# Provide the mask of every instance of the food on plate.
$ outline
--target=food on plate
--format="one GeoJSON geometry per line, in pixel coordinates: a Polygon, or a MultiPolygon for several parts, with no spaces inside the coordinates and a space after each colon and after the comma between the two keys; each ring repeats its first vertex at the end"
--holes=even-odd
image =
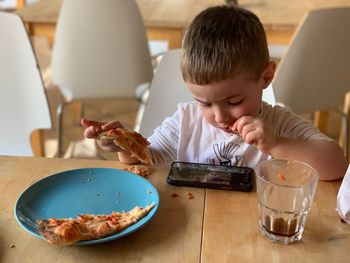
{"type": "Polygon", "coordinates": [[[129,152],[144,164],[152,165],[153,163],[151,154],[148,146],[150,143],[140,134],[134,131],[132,131],[122,128],[111,129],[106,131],[102,131],[98,134],[100,139],[108,139],[113,140],[115,144],[124,150],[129,152]]]}
{"type": "Polygon", "coordinates": [[[150,168],[146,165],[131,165],[133,166],[126,167],[124,170],[134,173],[143,177],[147,177],[150,173],[150,168]]]}
{"type": "Polygon", "coordinates": [[[80,214],[76,219],[70,218],[65,218],[61,219],[57,218],[50,218],[46,220],[42,219],[37,220],[38,230],[45,240],[54,245],[66,245],[76,243],[77,241],[99,239],[117,233],[137,222],[149,213],[149,212],[155,205],[154,201],[153,203],[143,208],[137,206],[127,212],[112,212],[112,214],[106,215],[80,214]]]}

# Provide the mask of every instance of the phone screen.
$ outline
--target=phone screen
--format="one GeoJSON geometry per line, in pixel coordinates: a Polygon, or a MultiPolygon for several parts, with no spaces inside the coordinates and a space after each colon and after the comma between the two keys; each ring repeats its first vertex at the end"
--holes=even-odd
{"type": "Polygon", "coordinates": [[[247,167],[227,166],[182,162],[173,162],[167,179],[168,183],[177,185],[199,187],[226,189],[242,191],[251,191],[253,184],[253,175],[254,173],[252,169],[247,167]]]}

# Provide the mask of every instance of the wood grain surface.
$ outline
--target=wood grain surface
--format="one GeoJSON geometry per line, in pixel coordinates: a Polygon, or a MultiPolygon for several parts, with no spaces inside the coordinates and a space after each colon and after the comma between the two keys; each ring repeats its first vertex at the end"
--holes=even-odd
{"type": "Polygon", "coordinates": [[[87,167],[101,167],[122,168],[126,166],[116,161],[106,161],[74,159],[61,159],[13,157],[0,156],[0,262],[48,262],[52,263],[57,262],[158,262],[199,262],[203,213],[204,189],[190,189],[195,198],[190,200],[187,197],[187,188],[172,187],[165,182],[169,167],[165,165],[156,167],[149,179],[159,192],[160,198],[159,210],[149,223],[139,230],[132,234],[117,240],[97,245],[81,246],[74,245],[61,247],[55,247],[46,242],[31,235],[22,229],[16,222],[13,211],[15,203],[20,194],[30,185],[40,179],[57,172],[71,169],[87,167]],[[180,194],[177,198],[170,197],[173,192],[180,194]]]}

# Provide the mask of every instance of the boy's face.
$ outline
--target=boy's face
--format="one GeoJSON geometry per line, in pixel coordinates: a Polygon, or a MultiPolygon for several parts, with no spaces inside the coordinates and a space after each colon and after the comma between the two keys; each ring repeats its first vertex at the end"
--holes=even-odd
{"type": "Polygon", "coordinates": [[[194,98],[198,103],[201,110],[206,120],[213,126],[222,129],[227,132],[232,132],[229,128],[235,121],[244,116],[251,116],[256,117],[259,115],[263,89],[265,89],[270,83],[274,75],[275,67],[275,62],[270,62],[257,82],[248,78],[246,74],[238,74],[231,78],[215,83],[204,85],[199,85],[187,82],[186,85],[191,92],[194,98]]]}

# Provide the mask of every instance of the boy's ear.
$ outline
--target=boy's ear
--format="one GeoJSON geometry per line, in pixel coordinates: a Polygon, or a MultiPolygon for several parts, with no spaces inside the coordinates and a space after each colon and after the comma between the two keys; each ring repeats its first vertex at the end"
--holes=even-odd
{"type": "Polygon", "coordinates": [[[276,67],[276,63],[274,61],[270,61],[266,67],[264,71],[262,76],[263,84],[263,89],[267,88],[273,79],[275,73],[276,67]]]}

